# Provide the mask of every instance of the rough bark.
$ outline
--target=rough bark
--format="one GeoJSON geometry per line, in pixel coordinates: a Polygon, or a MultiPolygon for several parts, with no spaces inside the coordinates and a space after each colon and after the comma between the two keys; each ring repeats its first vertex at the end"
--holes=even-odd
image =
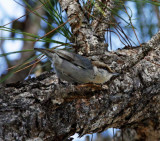
{"type": "Polygon", "coordinates": [[[154,140],[158,140],[160,136],[160,60],[160,31],[147,43],[140,47],[118,50],[114,52],[106,52],[102,55],[98,55],[89,57],[96,60],[97,59],[102,61],[109,65],[115,71],[120,73],[120,75],[102,86],[102,88],[98,87],[81,87],[67,83],[58,85],[56,76],[52,73],[46,73],[36,78],[27,80],[23,82],[20,82],[0,87],[0,140],[10,141],[11,140],[32,140],[36,139],[43,140],[64,140],[75,133],[79,133],[81,136],[88,133],[101,132],[111,127],[123,129],[127,129],[130,128],[135,130],[137,134],[143,133],[145,140],[150,139],[154,136],[154,140]]]}
{"type": "MultiPolygon", "coordinates": [[[[82,5],[78,2],[80,1],[70,0],[59,0],[60,4],[62,8],[62,12],[64,10],[67,12],[68,18],[73,18],[70,22],[71,27],[73,34],[73,41],[76,45],[76,49],[80,54],[84,54],[87,55],[91,53],[96,53],[99,51],[100,53],[104,52],[105,49],[106,51],[106,44],[104,44],[105,39],[104,38],[106,27],[107,29],[109,25],[109,21],[111,14],[111,9],[113,9],[114,5],[114,4],[113,0],[109,0],[104,2],[103,0],[101,2],[101,0],[94,5],[96,5],[93,9],[93,15],[94,17],[92,22],[90,25],[90,21],[88,17],[89,13],[91,15],[90,11],[85,8],[85,6],[80,6],[82,5]],[[104,3],[105,7],[104,6],[101,12],[98,8],[102,8],[99,5],[99,3],[104,3]],[[97,50],[97,48],[101,48],[101,50],[97,50]]],[[[86,6],[89,6],[89,2],[88,5],[86,6]]]]}

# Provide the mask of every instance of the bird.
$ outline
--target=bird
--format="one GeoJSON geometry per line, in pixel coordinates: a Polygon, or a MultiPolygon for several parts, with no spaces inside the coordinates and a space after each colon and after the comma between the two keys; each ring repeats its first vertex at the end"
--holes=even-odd
{"type": "Polygon", "coordinates": [[[101,66],[106,66],[101,63],[99,64],[101,65],[95,65],[99,63],[95,62],[94,63],[86,57],[80,55],[66,50],[54,50],[38,48],[35,48],[33,49],[42,53],[48,57],[48,58],[54,66],[56,75],[57,75],[60,80],[64,80],[72,83],[85,84],[89,83],[96,84],[103,84],[110,80],[111,78],[111,77],[119,75],[118,73],[115,73],[108,70],[104,69],[104,67],[98,67],[101,66]]]}

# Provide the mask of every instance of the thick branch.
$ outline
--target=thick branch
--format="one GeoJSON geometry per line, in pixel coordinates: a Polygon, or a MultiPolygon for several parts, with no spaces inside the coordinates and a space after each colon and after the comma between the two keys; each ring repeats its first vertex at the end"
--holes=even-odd
{"type": "Polygon", "coordinates": [[[114,70],[121,73],[117,78],[113,78],[109,83],[101,88],[97,87],[80,87],[66,83],[62,85],[58,85],[56,76],[52,73],[48,73],[44,74],[39,77],[14,84],[10,84],[4,87],[0,86],[0,139],[5,140],[22,140],[38,138],[44,140],[62,140],[77,132],[81,135],[94,132],[101,132],[111,127],[120,128],[136,128],[149,120],[154,121],[153,126],[157,133],[159,133],[160,125],[159,123],[160,119],[160,65],[159,67],[160,59],[160,32],[150,40],[148,43],[141,47],[130,49],[117,50],[116,52],[107,52],[102,56],[93,56],[92,59],[98,58],[106,63],[114,70]]]}

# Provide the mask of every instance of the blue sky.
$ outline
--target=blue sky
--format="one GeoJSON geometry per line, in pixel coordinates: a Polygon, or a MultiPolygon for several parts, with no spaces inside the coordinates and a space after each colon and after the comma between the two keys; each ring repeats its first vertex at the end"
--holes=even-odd
{"type": "MultiPolygon", "coordinates": [[[[4,25],[17,18],[24,14],[24,11],[22,7],[21,7],[12,0],[0,0],[0,25],[4,25]]],[[[20,41],[11,41],[7,40],[9,41],[5,41],[3,45],[3,48],[5,52],[11,52],[15,51],[20,50],[22,46],[22,42],[20,41]]],[[[0,72],[0,76],[2,72],[7,69],[6,62],[5,64],[5,59],[1,57],[0,58],[0,65],[1,67],[0,72]]],[[[0,36],[4,37],[8,37],[10,34],[11,33],[7,32],[0,30],[0,36]]],[[[13,54],[8,56],[9,59],[17,59],[21,56],[18,54],[13,54]]],[[[10,28],[11,26],[11,24],[8,24],[10,25],[5,26],[10,28]]],[[[2,53],[0,49],[0,54],[2,53]]]]}

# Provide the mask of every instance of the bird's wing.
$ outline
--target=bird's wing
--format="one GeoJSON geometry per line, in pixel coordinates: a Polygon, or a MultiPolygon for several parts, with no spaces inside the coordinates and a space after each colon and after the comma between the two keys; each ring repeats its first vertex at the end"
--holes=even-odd
{"type": "Polygon", "coordinates": [[[75,54],[75,53],[64,50],[57,50],[55,51],[57,54],[58,55],[62,58],[63,58],[72,63],[83,68],[88,69],[93,69],[93,67],[91,61],[87,58],[78,54],[75,54]]]}
{"type": "Polygon", "coordinates": [[[75,54],[75,53],[64,50],[54,50],[46,49],[38,48],[34,48],[34,49],[43,53],[49,57],[50,57],[48,54],[48,52],[53,53],[55,53],[60,57],[74,64],[75,65],[79,66],[85,69],[93,69],[93,67],[91,61],[87,58],[78,54],[75,54]]]}

